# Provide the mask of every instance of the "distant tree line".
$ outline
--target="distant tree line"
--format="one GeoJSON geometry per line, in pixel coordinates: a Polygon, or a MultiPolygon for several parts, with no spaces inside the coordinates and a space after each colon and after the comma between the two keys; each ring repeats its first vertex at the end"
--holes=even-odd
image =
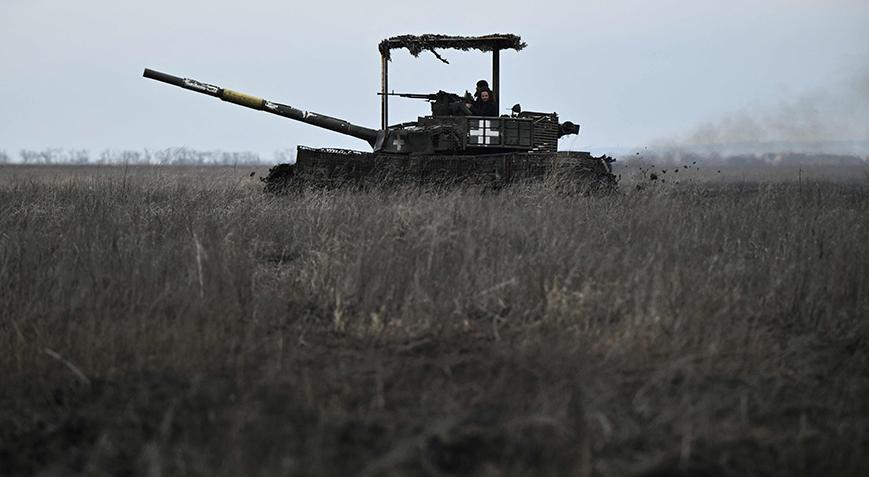
{"type": "MultiPolygon", "coordinates": [[[[270,159],[265,159],[253,152],[228,152],[216,150],[205,151],[182,147],[157,150],[104,150],[95,155],[84,149],[72,149],[50,148],[42,150],[20,150],[17,162],[7,152],[0,150],[0,164],[20,163],[25,164],[67,164],[76,165],[99,164],[156,165],[221,165],[225,166],[255,164],[294,163],[296,158],[296,149],[285,149],[275,151],[270,159]]],[[[818,165],[832,166],[861,165],[869,165],[869,158],[854,155],[803,153],[731,154],[686,152],[675,151],[666,153],[649,153],[618,157],[619,161],[630,164],[636,161],[675,165],[688,164],[701,161],[707,165],[714,164],[735,166],[818,165]]]]}
{"type": "Polygon", "coordinates": [[[66,164],[73,165],[102,164],[151,165],[230,165],[269,164],[279,162],[293,162],[295,158],[295,150],[283,150],[274,152],[274,159],[264,159],[254,152],[228,152],[216,150],[205,151],[182,147],[157,150],[105,150],[94,154],[84,149],[73,149],[51,148],[40,150],[23,149],[19,152],[17,161],[4,151],[0,151],[0,164],[17,163],[23,164],[60,165],[66,164]]]}

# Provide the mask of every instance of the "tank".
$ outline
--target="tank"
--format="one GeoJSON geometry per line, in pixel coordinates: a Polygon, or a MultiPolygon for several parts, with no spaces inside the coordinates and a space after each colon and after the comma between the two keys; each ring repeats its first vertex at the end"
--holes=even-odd
{"type": "Polygon", "coordinates": [[[264,179],[266,191],[279,192],[306,185],[321,186],[337,186],[351,184],[406,182],[469,182],[486,184],[495,187],[557,175],[566,183],[591,191],[613,190],[618,182],[611,169],[611,158],[578,151],[558,151],[558,139],[579,133],[579,125],[569,121],[561,122],[557,113],[524,111],[519,104],[514,105],[508,114],[498,115],[500,51],[506,49],[521,50],[526,46],[518,36],[497,34],[481,37],[458,37],[439,35],[403,36],[386,39],[378,46],[381,53],[381,127],[377,129],[356,125],[342,119],[304,110],[188,78],[182,78],[150,69],[143,71],[145,77],[217,98],[230,103],[292,119],[359,139],[367,143],[371,151],[298,146],[295,164],[277,164],[264,179]],[[491,96],[488,115],[475,114],[474,98],[467,92],[463,95],[442,91],[434,93],[396,93],[388,91],[388,65],[391,60],[391,50],[405,47],[414,57],[427,50],[446,63],[436,49],[475,49],[493,53],[492,88],[488,88],[488,81],[482,80],[491,96]],[[431,113],[414,121],[390,125],[388,121],[388,100],[391,96],[428,101],[431,113]]]}

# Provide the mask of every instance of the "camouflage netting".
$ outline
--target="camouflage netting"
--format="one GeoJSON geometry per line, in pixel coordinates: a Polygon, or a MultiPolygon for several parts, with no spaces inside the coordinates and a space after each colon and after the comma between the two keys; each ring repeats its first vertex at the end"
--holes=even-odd
{"type": "Polygon", "coordinates": [[[432,34],[423,35],[405,35],[393,37],[383,40],[379,45],[379,51],[387,60],[391,60],[391,50],[399,48],[406,48],[415,58],[423,51],[430,51],[437,58],[445,63],[450,63],[438,53],[435,49],[456,49],[466,51],[473,49],[486,52],[498,49],[512,49],[518,51],[527,46],[519,36],[510,34],[497,34],[475,37],[452,36],[432,34]]]}

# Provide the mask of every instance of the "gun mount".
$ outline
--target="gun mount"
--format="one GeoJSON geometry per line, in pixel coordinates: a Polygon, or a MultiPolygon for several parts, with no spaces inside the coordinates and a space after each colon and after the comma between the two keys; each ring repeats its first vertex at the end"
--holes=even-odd
{"type": "Polygon", "coordinates": [[[435,93],[426,94],[410,93],[378,93],[378,95],[394,96],[398,97],[416,99],[422,99],[431,103],[431,112],[432,116],[470,116],[473,112],[465,105],[474,101],[473,97],[466,91],[465,96],[459,96],[458,94],[446,92],[441,90],[435,93]]]}

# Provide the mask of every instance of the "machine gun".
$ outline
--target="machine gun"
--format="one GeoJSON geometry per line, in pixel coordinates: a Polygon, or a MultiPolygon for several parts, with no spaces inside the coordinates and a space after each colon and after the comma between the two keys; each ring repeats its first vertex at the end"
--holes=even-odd
{"type": "Polygon", "coordinates": [[[390,92],[377,94],[383,96],[395,96],[414,99],[423,99],[429,101],[431,105],[432,116],[448,116],[471,115],[471,112],[465,104],[473,102],[473,97],[466,91],[464,97],[457,94],[439,90],[438,92],[429,94],[419,93],[400,93],[390,92]]]}

